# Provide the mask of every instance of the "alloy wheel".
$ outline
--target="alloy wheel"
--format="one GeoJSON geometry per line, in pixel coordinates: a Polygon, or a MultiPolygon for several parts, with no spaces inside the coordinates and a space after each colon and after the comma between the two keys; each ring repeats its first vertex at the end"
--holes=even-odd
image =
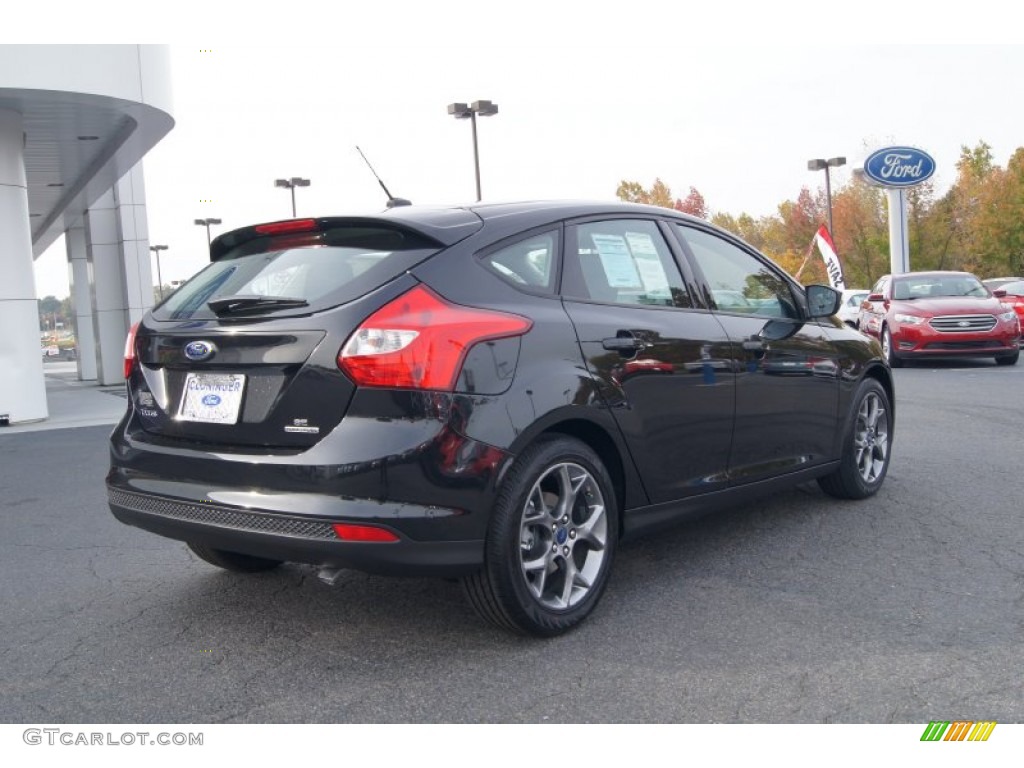
{"type": "Polygon", "coordinates": [[[588,593],[600,573],[605,557],[609,532],[605,504],[598,482],[585,468],[575,463],[566,462],[553,465],[544,472],[532,487],[522,512],[520,535],[520,560],[521,572],[530,593],[537,602],[548,609],[565,610],[579,603],[588,593]]]}
{"type": "Polygon", "coordinates": [[[854,432],[854,442],[855,460],[858,471],[865,483],[874,483],[886,467],[889,447],[889,419],[884,403],[877,393],[869,392],[862,401],[857,414],[854,432]]]}

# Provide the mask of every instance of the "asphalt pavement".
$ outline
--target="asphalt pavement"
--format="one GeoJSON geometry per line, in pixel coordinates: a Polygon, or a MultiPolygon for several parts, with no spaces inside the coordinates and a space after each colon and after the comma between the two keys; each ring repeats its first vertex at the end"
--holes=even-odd
{"type": "Polygon", "coordinates": [[[194,558],[182,544],[121,525],[108,512],[104,487],[108,434],[125,402],[115,388],[86,388],[47,366],[52,392],[77,391],[99,409],[93,426],[0,429],[0,722],[115,723],[252,722],[558,722],[921,723],[958,719],[1024,722],[1024,531],[1020,510],[1023,365],[1005,369],[986,362],[911,367],[897,371],[897,423],[892,468],[880,494],[867,502],[836,502],[809,485],[621,547],[608,590],[594,615],[577,630],[551,641],[514,637],[479,623],[454,582],[345,574],[333,589],[319,582],[312,567],[287,565],[272,573],[244,576],[224,573],[194,558]]]}

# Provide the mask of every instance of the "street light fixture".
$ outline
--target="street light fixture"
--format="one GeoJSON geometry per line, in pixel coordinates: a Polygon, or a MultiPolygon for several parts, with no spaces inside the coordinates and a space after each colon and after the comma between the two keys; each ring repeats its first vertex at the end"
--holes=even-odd
{"type": "Polygon", "coordinates": [[[310,186],[310,180],[298,177],[293,177],[289,179],[279,179],[275,180],[275,187],[291,189],[292,216],[296,219],[295,187],[306,187],[310,186]]]}
{"type": "Polygon", "coordinates": [[[158,276],[158,289],[161,302],[163,298],[162,285],[163,287],[160,263],[160,252],[168,249],[168,245],[152,245],[148,249],[156,254],[156,259],[158,276]]]}
{"type": "Polygon", "coordinates": [[[830,236],[834,236],[833,229],[832,203],[829,167],[838,167],[846,164],[846,157],[835,157],[827,160],[823,159],[815,159],[809,160],[807,164],[808,170],[816,171],[821,170],[825,170],[828,222],[829,232],[830,236]]]}
{"type": "Polygon", "coordinates": [[[204,219],[195,219],[194,223],[199,226],[204,226],[206,230],[208,242],[208,251],[211,244],[210,225],[219,225],[223,222],[217,218],[206,218],[204,219]]]}
{"type": "Polygon", "coordinates": [[[498,105],[488,100],[478,100],[471,104],[461,103],[450,103],[447,108],[448,114],[453,116],[457,119],[470,119],[472,127],[472,133],[476,187],[476,198],[478,202],[482,199],[481,189],[479,156],[476,119],[477,115],[484,116],[490,116],[498,113],[498,105]]]}

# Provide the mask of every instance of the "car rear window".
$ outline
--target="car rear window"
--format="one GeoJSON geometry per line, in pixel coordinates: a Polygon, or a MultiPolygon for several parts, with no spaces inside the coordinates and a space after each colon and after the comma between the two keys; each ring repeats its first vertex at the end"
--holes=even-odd
{"type": "Polygon", "coordinates": [[[386,283],[440,250],[436,243],[415,233],[385,228],[361,227],[341,227],[323,232],[252,239],[229,251],[198,273],[154,310],[154,316],[160,320],[211,318],[217,316],[206,304],[212,300],[232,296],[254,296],[305,300],[309,306],[273,311],[274,317],[307,314],[351,301],[386,283]]]}

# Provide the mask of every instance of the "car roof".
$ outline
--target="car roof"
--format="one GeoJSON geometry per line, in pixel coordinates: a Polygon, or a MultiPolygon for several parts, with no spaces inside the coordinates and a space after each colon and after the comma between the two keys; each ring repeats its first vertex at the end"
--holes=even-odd
{"type": "Polygon", "coordinates": [[[450,208],[407,206],[391,209],[383,216],[406,224],[435,237],[442,242],[448,242],[428,228],[434,226],[433,216],[445,216],[472,215],[492,239],[502,239],[529,230],[555,224],[563,220],[593,216],[650,216],[667,217],[688,223],[699,223],[723,231],[700,219],[673,209],[636,203],[617,201],[574,200],[533,200],[527,201],[480,203],[450,208]]]}
{"type": "MultiPolygon", "coordinates": [[[[485,226],[502,235],[543,226],[565,219],[597,215],[647,215],[668,216],[681,221],[707,223],[700,219],[670,208],[617,201],[559,200],[536,200],[530,201],[479,203],[464,205],[399,205],[377,213],[343,214],[338,216],[314,217],[320,226],[392,224],[414,230],[426,235],[444,246],[451,245],[485,226]]],[[[251,225],[223,233],[211,242],[211,260],[217,260],[241,241],[252,238],[256,227],[278,222],[264,222],[251,225]]]]}
{"type": "Polygon", "coordinates": [[[520,201],[477,203],[465,205],[439,206],[401,206],[389,209],[380,216],[385,218],[398,219],[412,223],[432,223],[436,218],[451,216],[457,211],[469,211],[485,221],[500,219],[522,219],[529,227],[532,219],[551,221],[593,215],[618,214],[640,214],[670,216],[694,222],[702,220],[676,210],[658,206],[618,201],[576,200],[528,200],[520,201]]]}
{"type": "Polygon", "coordinates": [[[919,271],[909,272],[892,275],[893,279],[903,278],[938,277],[947,276],[970,277],[976,277],[972,273],[964,271],[940,270],[933,270],[931,271],[919,271]]]}

